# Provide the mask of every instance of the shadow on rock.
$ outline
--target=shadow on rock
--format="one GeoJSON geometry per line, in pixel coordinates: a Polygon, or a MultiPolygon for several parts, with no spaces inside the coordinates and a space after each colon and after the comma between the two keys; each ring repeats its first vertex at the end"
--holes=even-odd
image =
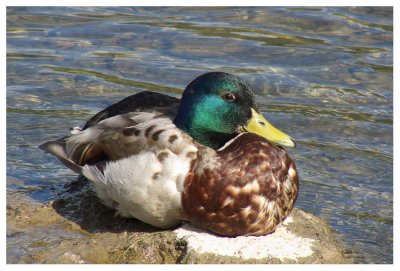
{"type": "Polygon", "coordinates": [[[60,193],[57,199],[53,201],[52,206],[56,211],[59,214],[65,218],[72,221],[77,224],[83,229],[91,233],[98,233],[109,232],[114,233],[127,232],[145,232],[149,233],[163,231],[158,228],[152,226],[135,219],[127,219],[116,215],[116,211],[103,205],[92,190],[90,182],[84,176],[80,176],[75,180],[64,185],[64,190],[60,193]]]}

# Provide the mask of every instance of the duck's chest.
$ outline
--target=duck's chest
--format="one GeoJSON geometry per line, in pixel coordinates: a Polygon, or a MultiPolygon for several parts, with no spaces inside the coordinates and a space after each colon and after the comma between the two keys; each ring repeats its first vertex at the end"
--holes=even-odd
{"type": "Polygon", "coordinates": [[[298,194],[298,178],[295,164],[284,149],[277,147],[254,135],[247,134],[237,139],[237,143],[228,146],[223,150],[218,152],[218,165],[196,169],[185,182],[185,188],[182,200],[185,218],[186,219],[207,229],[222,235],[234,236],[239,235],[260,235],[270,233],[285,219],[292,209],[298,194]]]}

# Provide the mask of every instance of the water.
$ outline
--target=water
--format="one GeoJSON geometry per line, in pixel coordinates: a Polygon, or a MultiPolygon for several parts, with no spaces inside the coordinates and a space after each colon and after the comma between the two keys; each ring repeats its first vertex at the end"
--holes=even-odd
{"type": "Polygon", "coordinates": [[[66,135],[69,127],[82,125],[90,116],[108,105],[134,93],[144,90],[158,91],[179,97],[184,87],[197,76],[208,71],[227,71],[248,80],[257,96],[258,107],[270,121],[297,140],[298,148],[289,151],[297,164],[301,179],[301,189],[296,206],[327,220],[353,254],[357,263],[393,263],[393,8],[366,7],[360,8],[293,8],[289,7],[247,8],[185,8],[95,7],[91,8],[73,7],[8,7],[7,12],[7,172],[9,189],[24,192],[43,202],[49,200],[63,184],[76,176],[50,156],[43,153],[37,147],[40,143],[66,135]]]}

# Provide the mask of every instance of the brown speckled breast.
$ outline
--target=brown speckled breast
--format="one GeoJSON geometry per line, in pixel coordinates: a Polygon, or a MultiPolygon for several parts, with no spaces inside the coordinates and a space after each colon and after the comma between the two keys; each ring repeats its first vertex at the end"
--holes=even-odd
{"type": "Polygon", "coordinates": [[[226,236],[249,235],[263,235],[273,232],[276,228],[289,214],[292,210],[298,194],[299,182],[295,164],[284,149],[276,146],[257,135],[246,133],[239,136],[229,145],[217,153],[217,158],[214,164],[207,166],[194,164],[191,173],[186,177],[182,199],[182,203],[185,219],[215,233],[226,236]]]}

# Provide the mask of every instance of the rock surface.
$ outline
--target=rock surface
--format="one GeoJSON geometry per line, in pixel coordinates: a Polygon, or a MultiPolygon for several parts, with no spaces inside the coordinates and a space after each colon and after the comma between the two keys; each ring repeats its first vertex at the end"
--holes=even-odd
{"type": "Polygon", "coordinates": [[[352,263],[350,256],[344,253],[327,223],[296,208],[282,225],[274,233],[259,237],[239,237],[233,238],[217,236],[187,223],[174,230],[160,230],[134,219],[127,220],[114,216],[114,211],[103,206],[92,192],[87,182],[82,178],[78,178],[75,182],[69,183],[56,200],[42,205],[23,194],[7,191],[7,263],[169,263],[352,263]]]}

